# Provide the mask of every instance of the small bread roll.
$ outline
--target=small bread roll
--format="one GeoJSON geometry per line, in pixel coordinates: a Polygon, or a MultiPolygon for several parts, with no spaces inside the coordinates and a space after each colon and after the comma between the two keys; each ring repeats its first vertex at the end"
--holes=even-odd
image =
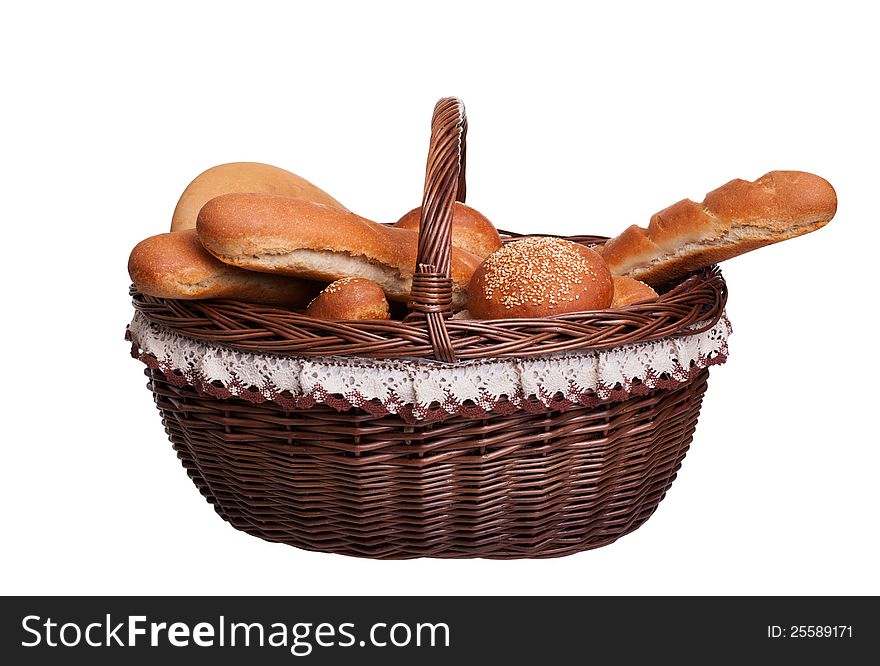
{"type": "Polygon", "coordinates": [[[621,276],[613,276],[613,296],[611,306],[613,308],[618,308],[633,304],[646,302],[658,298],[658,294],[648,285],[642,282],[629,277],[621,276]]]}
{"type": "Polygon", "coordinates": [[[172,218],[171,231],[179,231],[196,227],[197,215],[203,205],[213,198],[224,194],[249,192],[280,195],[319,203],[343,210],[348,210],[327,193],[303,178],[281,168],[266,164],[250,162],[237,162],[218,165],[205,171],[195,178],[186,188],[179,199],[172,218]]]}
{"type": "Polygon", "coordinates": [[[468,309],[474,319],[494,319],[544,317],[571,312],[603,309],[610,306],[613,292],[611,275],[602,257],[586,246],[557,238],[545,237],[534,237],[509,243],[488,257],[472,276],[468,292],[468,309]]]}
{"type": "Polygon", "coordinates": [[[390,318],[388,302],[382,289],[376,282],[365,278],[347,277],[335,281],[328,285],[307,307],[306,314],[316,318],[328,320],[386,320],[390,318]]]}
{"type": "MultiPolygon", "coordinates": [[[[484,259],[503,245],[498,232],[494,225],[483,215],[478,211],[460,202],[456,202],[454,206],[452,225],[452,245],[468,251],[484,259]]],[[[401,217],[393,226],[406,229],[419,230],[421,209],[419,206],[401,217]]]]}
{"type": "Polygon", "coordinates": [[[141,293],[155,297],[187,300],[217,298],[226,298],[296,308],[303,308],[319,289],[317,283],[283,276],[269,275],[243,270],[223,263],[206,251],[199,243],[195,229],[162,234],[145,239],[137,244],[130,254],[128,272],[135,286],[141,293]]]}

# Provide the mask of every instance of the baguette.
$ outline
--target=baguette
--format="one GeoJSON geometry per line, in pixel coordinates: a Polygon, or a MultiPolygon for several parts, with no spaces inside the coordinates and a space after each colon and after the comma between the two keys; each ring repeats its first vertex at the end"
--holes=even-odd
{"type": "Polygon", "coordinates": [[[241,192],[255,192],[281,195],[320,203],[344,210],[348,210],[327,193],[302,177],[278,167],[266,164],[250,162],[236,162],[215,166],[198,175],[186,188],[179,199],[172,217],[171,231],[181,231],[186,229],[195,228],[198,212],[207,201],[223,194],[241,192]]]}
{"type": "MultiPolygon", "coordinates": [[[[454,205],[451,234],[452,245],[470,252],[484,259],[497,250],[501,248],[502,244],[499,233],[490,220],[475,209],[457,201],[454,205]]],[[[418,231],[420,227],[420,220],[421,208],[419,207],[410,211],[398,220],[393,226],[400,228],[418,231]]]]}
{"type": "Polygon", "coordinates": [[[632,225],[617,237],[606,242],[602,255],[614,275],[631,277],[654,286],[681,278],[688,273],[763,246],[799,236],[821,228],[833,218],[837,205],[836,193],[827,181],[810,173],[794,171],[773,171],[752,182],[736,179],[707,194],[702,203],[684,199],[653,215],[647,229],[632,225]]]}
{"type": "MultiPolygon", "coordinates": [[[[408,300],[417,258],[418,232],[381,225],[354,214],[319,204],[280,196],[257,194],[229,194],[212,199],[200,211],[197,224],[199,238],[206,249],[225,263],[255,271],[275,273],[331,282],[346,277],[363,277],[378,283],[390,299],[404,302],[408,300]]],[[[454,309],[465,308],[468,282],[481,261],[479,257],[458,248],[451,248],[451,270],[454,309]]]]}
{"type": "Polygon", "coordinates": [[[226,298],[296,308],[304,307],[319,290],[319,285],[293,278],[255,273],[230,266],[216,259],[199,244],[195,229],[185,231],[161,234],[146,239],[137,244],[130,255],[128,266],[129,275],[139,292],[156,297],[187,300],[217,298],[226,298]]]}

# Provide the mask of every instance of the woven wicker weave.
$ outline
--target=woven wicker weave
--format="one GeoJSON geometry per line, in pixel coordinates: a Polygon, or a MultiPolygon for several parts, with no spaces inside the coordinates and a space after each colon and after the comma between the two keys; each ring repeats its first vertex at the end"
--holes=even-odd
{"type": "MultiPolygon", "coordinates": [[[[341,413],[323,404],[289,412],[272,402],[218,399],[148,368],[149,383],[173,446],[196,486],[227,522],[250,534],[306,549],[377,558],[446,557],[555,557],[602,546],[637,528],[652,514],[674,479],[693,436],[709,370],[700,370],[688,383],[591,407],[489,412],[475,419],[459,415],[413,423],[393,414],[377,415],[355,408],[341,413]]],[[[460,100],[444,99],[435,108],[420,231],[419,264],[406,321],[327,322],[277,308],[230,301],[173,301],[133,293],[135,308],[156,323],[186,336],[245,350],[279,355],[433,359],[443,361],[540,355],[560,351],[609,349],[625,344],[693,334],[714,325],[722,315],[727,293],[718,268],[706,269],[665,290],[657,301],[616,310],[571,314],[545,319],[488,321],[448,320],[452,289],[448,277],[452,203],[464,200],[465,115],[460,100]]],[[[603,238],[583,236],[571,240],[597,244],[603,238]]]]}

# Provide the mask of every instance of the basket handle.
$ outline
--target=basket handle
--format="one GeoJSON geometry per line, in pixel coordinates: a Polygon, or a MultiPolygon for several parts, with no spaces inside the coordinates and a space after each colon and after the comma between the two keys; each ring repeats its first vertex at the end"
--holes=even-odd
{"type": "Polygon", "coordinates": [[[463,103],[458,98],[444,98],[436,103],[432,119],[432,127],[420,220],[417,260],[409,302],[410,314],[407,319],[424,318],[435,358],[441,361],[452,362],[457,359],[445,322],[452,312],[452,283],[450,272],[452,219],[455,201],[464,202],[466,194],[465,167],[467,122],[463,103]]]}

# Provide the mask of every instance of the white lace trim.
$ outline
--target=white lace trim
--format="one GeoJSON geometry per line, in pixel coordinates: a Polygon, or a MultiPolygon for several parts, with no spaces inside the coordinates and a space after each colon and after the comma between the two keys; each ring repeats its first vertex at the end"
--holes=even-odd
{"type": "Polygon", "coordinates": [[[174,383],[190,385],[219,397],[240,397],[252,402],[275,401],[287,409],[302,408],[321,402],[342,410],[357,406],[375,413],[396,413],[411,419],[437,418],[438,414],[476,414],[500,408],[507,412],[520,408],[540,408],[578,403],[593,404],[659,388],[668,388],[690,380],[700,369],[726,361],[728,336],[732,330],[725,314],[711,329],[693,335],[619,347],[604,351],[556,353],[537,357],[464,361],[453,365],[421,360],[381,360],[339,357],[314,358],[277,356],[240,351],[186,337],[149,321],[142,313],[136,313],[126,333],[134,345],[133,354],[152,367],[160,368],[174,383]]]}

